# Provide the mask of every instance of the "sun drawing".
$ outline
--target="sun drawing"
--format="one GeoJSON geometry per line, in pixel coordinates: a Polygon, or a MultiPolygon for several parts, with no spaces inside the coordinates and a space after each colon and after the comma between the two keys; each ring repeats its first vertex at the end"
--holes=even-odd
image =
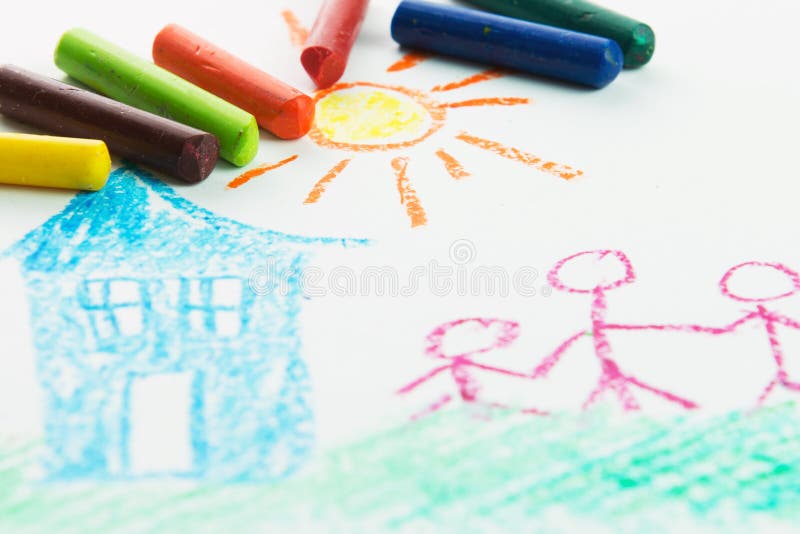
{"type": "MultiPolygon", "coordinates": [[[[391,151],[400,152],[390,162],[400,199],[412,227],[424,226],[427,221],[426,212],[413,186],[407,171],[409,159],[402,150],[427,141],[444,126],[449,111],[460,108],[490,106],[513,106],[529,104],[529,99],[514,97],[483,98],[451,102],[439,102],[431,93],[443,93],[501,77],[504,72],[492,69],[476,74],[465,79],[432,88],[429,93],[405,87],[363,82],[340,83],[315,93],[316,115],[315,123],[309,135],[311,140],[321,147],[345,152],[349,154],[331,168],[313,187],[305,200],[305,204],[314,204],[321,200],[328,187],[346,168],[356,154],[371,151],[391,151]]],[[[583,174],[580,170],[465,132],[460,132],[454,139],[509,159],[514,160],[567,181],[583,174]]],[[[247,171],[229,183],[227,188],[236,189],[258,176],[293,162],[299,158],[295,155],[273,164],[262,165],[247,171]]],[[[443,147],[434,152],[450,176],[457,181],[470,176],[469,171],[443,147]]],[[[291,40],[294,45],[302,45],[309,34],[291,11],[284,11],[282,15],[289,29],[291,40]]],[[[388,68],[389,73],[413,68],[428,58],[424,54],[412,53],[406,55],[388,68]]]]}

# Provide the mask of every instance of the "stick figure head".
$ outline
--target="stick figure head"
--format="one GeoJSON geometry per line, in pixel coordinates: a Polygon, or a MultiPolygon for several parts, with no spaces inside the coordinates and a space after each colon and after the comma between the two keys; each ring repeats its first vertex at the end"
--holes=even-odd
{"type": "Polygon", "coordinates": [[[497,319],[474,318],[455,321],[438,326],[427,338],[428,346],[426,351],[429,356],[439,358],[452,359],[467,358],[493,350],[506,347],[515,341],[519,336],[519,324],[515,322],[497,319]]]}
{"type": "Polygon", "coordinates": [[[727,271],[720,282],[720,288],[724,296],[742,302],[767,302],[789,297],[800,292],[800,275],[782,264],[751,261],[737,265],[727,271]]]}
{"type": "Polygon", "coordinates": [[[548,275],[548,283],[556,289],[572,293],[583,293],[587,294],[617,288],[635,281],[635,275],[631,262],[623,252],[611,250],[582,251],[558,262],[548,275]]]}

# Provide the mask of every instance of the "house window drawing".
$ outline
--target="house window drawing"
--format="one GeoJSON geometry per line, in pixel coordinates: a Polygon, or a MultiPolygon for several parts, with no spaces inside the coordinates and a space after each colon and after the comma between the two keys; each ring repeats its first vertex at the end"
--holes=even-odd
{"type": "Polygon", "coordinates": [[[268,259],[286,272],[299,273],[314,249],[324,245],[350,246],[366,244],[363,240],[308,238],[259,229],[210,213],[176,194],[173,189],[140,170],[126,167],[114,172],[102,192],[77,194],[67,207],[1,255],[19,260],[29,296],[38,374],[44,397],[45,469],[51,479],[120,479],[169,476],[225,481],[276,480],[291,474],[309,457],[314,441],[310,378],[300,354],[298,316],[303,298],[297,277],[290,280],[286,290],[257,295],[247,284],[253,269],[268,259]]]}
{"type": "Polygon", "coordinates": [[[145,311],[147,303],[141,282],[130,279],[108,279],[85,280],[79,291],[79,297],[83,308],[88,314],[94,337],[99,344],[104,342],[113,345],[115,340],[141,335],[145,327],[145,311]]]}
{"type": "Polygon", "coordinates": [[[248,314],[248,309],[252,303],[253,293],[245,290],[241,279],[230,277],[199,279],[181,279],[180,308],[185,310],[186,328],[196,335],[209,335],[225,337],[234,337],[239,335],[245,325],[248,314]]]}

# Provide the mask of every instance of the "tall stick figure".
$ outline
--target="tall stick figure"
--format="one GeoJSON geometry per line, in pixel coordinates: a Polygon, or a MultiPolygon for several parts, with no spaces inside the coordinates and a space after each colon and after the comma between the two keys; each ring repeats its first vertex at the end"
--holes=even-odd
{"type": "MultiPolygon", "coordinates": [[[[479,370],[497,374],[530,380],[532,376],[507,369],[488,365],[475,361],[476,357],[494,350],[509,347],[519,336],[519,323],[496,319],[473,318],[459,320],[443,324],[435,329],[427,338],[428,344],[426,351],[428,356],[446,362],[401,388],[397,393],[401,395],[409,393],[445,371],[450,373],[458,389],[458,393],[462,401],[466,403],[483,402],[478,396],[482,385],[472,372],[479,370]],[[452,355],[447,355],[444,346],[447,336],[458,328],[467,328],[477,332],[484,330],[489,332],[493,338],[482,347],[463,353],[452,355]]],[[[413,416],[413,420],[435,412],[441,409],[454,399],[451,395],[446,394],[421,413],[413,416]]],[[[542,413],[535,409],[522,410],[527,413],[542,413]]],[[[494,407],[507,407],[496,403],[486,403],[494,407]]]]}
{"type": "Polygon", "coordinates": [[[590,394],[582,406],[586,409],[599,399],[602,394],[609,390],[613,391],[625,410],[638,410],[640,406],[631,389],[636,388],[649,392],[670,402],[681,406],[686,409],[698,408],[695,403],[664,390],[652,386],[631,375],[624,373],[612,356],[612,349],[607,336],[608,324],[606,320],[607,305],[606,292],[635,282],[635,275],[631,263],[625,254],[620,251],[606,250],[580,252],[558,262],[548,275],[548,281],[555,289],[574,294],[587,294],[592,296],[590,319],[592,327],[579,332],[565,340],[556,350],[542,361],[533,371],[533,378],[545,378],[575,342],[587,335],[593,338],[594,351],[601,365],[601,375],[594,390],[590,394]],[[568,286],[562,279],[562,270],[586,259],[600,261],[610,261],[616,263],[615,267],[621,268],[622,274],[615,279],[590,283],[583,287],[568,286]]]}

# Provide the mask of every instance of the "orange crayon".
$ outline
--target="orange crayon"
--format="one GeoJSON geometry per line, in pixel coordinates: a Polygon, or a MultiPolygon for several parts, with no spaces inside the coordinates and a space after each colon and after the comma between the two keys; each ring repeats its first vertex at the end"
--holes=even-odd
{"type": "Polygon", "coordinates": [[[156,36],[153,47],[153,57],[156,64],[254,115],[260,126],[282,139],[296,139],[307,134],[313,123],[315,105],[310,97],[178,25],[169,24],[156,36]]]}

